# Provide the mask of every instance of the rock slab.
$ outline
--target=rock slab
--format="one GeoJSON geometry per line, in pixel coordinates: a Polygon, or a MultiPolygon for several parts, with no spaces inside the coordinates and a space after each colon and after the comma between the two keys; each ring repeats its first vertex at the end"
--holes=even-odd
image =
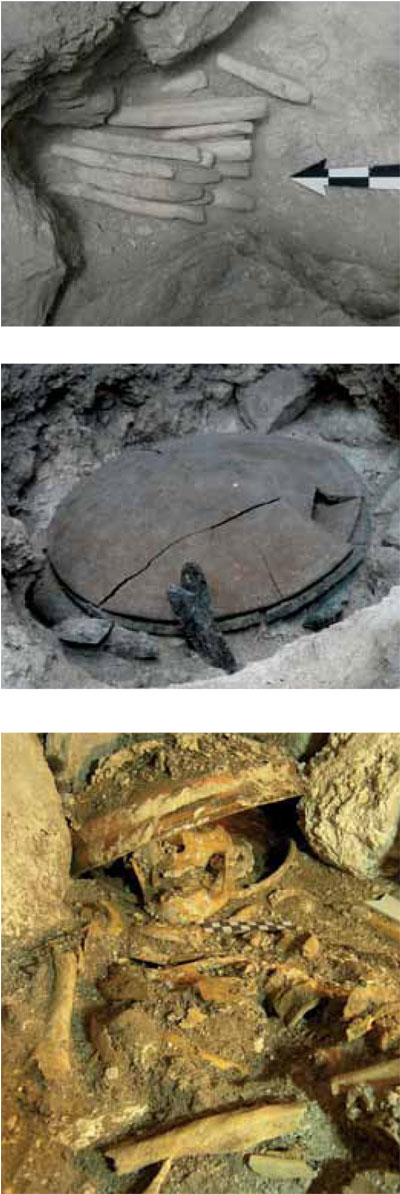
{"type": "Polygon", "coordinates": [[[70,835],[62,813],[60,800],[37,734],[6,734],[2,735],[2,839],[3,857],[2,880],[2,932],[4,943],[34,944],[59,923],[64,899],[69,880],[71,850],[70,835]]]}
{"type": "Polygon", "coordinates": [[[165,65],[193,51],[199,46],[211,41],[230,27],[241,13],[248,7],[247,1],[215,3],[204,0],[200,3],[190,2],[184,2],[164,5],[156,21],[143,19],[135,23],[135,31],[138,42],[153,64],[165,65]]]}
{"type": "Polygon", "coordinates": [[[400,734],[381,733],[332,735],[329,744],[311,764],[309,790],[301,803],[299,813],[301,826],[308,843],[320,859],[356,876],[373,879],[385,875],[394,877],[399,873],[400,851],[400,734]]]}
{"type": "Polygon", "coordinates": [[[254,384],[242,389],[239,399],[239,413],[244,426],[250,429],[257,430],[264,434],[276,431],[291,423],[305,411],[312,400],[315,388],[315,369],[306,367],[289,370],[284,369],[276,369],[254,384]]]}

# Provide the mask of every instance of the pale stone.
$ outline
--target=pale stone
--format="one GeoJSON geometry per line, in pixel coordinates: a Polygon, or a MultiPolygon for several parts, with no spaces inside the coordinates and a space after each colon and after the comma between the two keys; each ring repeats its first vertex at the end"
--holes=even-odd
{"type": "Polygon", "coordinates": [[[329,744],[311,764],[309,791],[302,801],[299,812],[301,825],[306,838],[313,851],[324,861],[357,876],[371,878],[394,874],[398,871],[400,851],[400,734],[381,733],[333,734],[329,744]]]}
{"type": "Polygon", "coordinates": [[[60,923],[63,912],[63,901],[68,886],[71,851],[70,834],[64,819],[53,777],[46,762],[40,740],[36,734],[20,733],[7,733],[2,735],[2,842],[3,856],[2,879],[2,935],[5,943],[23,942],[25,946],[39,941],[60,923]]]}

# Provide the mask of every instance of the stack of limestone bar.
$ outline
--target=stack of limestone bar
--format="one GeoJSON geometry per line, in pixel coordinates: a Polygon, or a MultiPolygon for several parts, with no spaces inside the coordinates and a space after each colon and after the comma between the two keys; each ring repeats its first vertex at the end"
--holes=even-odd
{"type": "MultiPolygon", "coordinates": [[[[265,95],[230,97],[212,96],[209,92],[194,96],[190,91],[208,87],[207,76],[202,72],[193,72],[176,80],[176,98],[161,96],[160,100],[123,106],[101,129],[73,129],[49,146],[50,156],[71,161],[72,176],[62,180],[49,177],[49,185],[62,194],[107,205],[139,216],[167,220],[179,219],[195,223],[205,223],[208,205],[244,212],[254,210],[255,200],[239,183],[251,176],[254,123],[266,117],[268,105],[265,95]]],[[[244,74],[232,68],[243,66],[221,54],[218,61],[221,68],[244,79],[244,74]]]]}

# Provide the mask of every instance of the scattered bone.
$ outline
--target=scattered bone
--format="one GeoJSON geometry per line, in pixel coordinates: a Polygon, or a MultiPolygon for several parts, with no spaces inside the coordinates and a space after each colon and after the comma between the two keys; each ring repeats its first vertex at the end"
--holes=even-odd
{"type": "Polygon", "coordinates": [[[309,985],[305,982],[293,986],[292,988],[275,995],[271,1000],[276,1011],[279,1016],[288,1027],[296,1027],[308,1012],[314,1009],[319,1005],[321,999],[310,981],[309,985]]]}
{"type": "Polygon", "coordinates": [[[166,1036],[166,1043],[169,1050],[179,1051],[197,1060],[201,1061],[223,1073],[229,1072],[233,1070],[241,1074],[242,1078],[248,1076],[249,1072],[248,1068],[230,1059],[223,1058],[209,1051],[206,1051],[192,1041],[188,1041],[185,1035],[177,1031],[176,1032],[170,1031],[166,1036]]]}
{"type": "Polygon", "coordinates": [[[302,1159],[288,1152],[275,1152],[271,1151],[266,1154],[251,1155],[248,1159],[248,1163],[251,1170],[262,1178],[279,1181],[308,1181],[315,1177],[315,1171],[302,1159]]]}
{"type": "Polygon", "coordinates": [[[291,103],[305,105],[309,104],[312,99],[312,92],[302,84],[296,81],[265,69],[261,69],[222,53],[218,55],[217,64],[221,70],[245,81],[257,88],[273,96],[291,103]]]}
{"type": "Polygon", "coordinates": [[[382,916],[396,922],[400,925],[400,899],[390,895],[386,895],[381,899],[368,901],[368,907],[374,910],[382,916]]]}
{"type": "Polygon", "coordinates": [[[53,951],[53,957],[55,977],[50,1014],[44,1036],[35,1051],[34,1057],[47,1083],[62,1083],[71,1073],[71,1022],[78,967],[77,956],[71,952],[65,952],[55,947],[53,951]]]}
{"type": "Polygon", "coordinates": [[[181,203],[200,201],[206,198],[204,188],[198,186],[167,180],[140,178],[122,173],[113,173],[111,180],[109,171],[82,166],[77,169],[77,177],[84,182],[104,190],[113,190],[139,198],[152,199],[161,201],[181,203]]]}
{"type": "Polygon", "coordinates": [[[169,163],[143,158],[122,158],[117,154],[107,153],[85,147],[72,146],[61,142],[51,144],[49,152],[51,156],[64,158],[84,165],[108,170],[109,172],[122,171],[127,174],[168,179],[173,179],[177,170],[169,163]]]}
{"type": "Polygon", "coordinates": [[[215,158],[218,166],[221,161],[228,162],[243,161],[247,161],[251,160],[253,152],[252,142],[245,138],[227,138],[225,139],[216,139],[201,143],[204,151],[208,146],[215,158]]]}
{"type": "Polygon", "coordinates": [[[254,123],[243,121],[242,122],[219,124],[202,125],[195,127],[184,127],[166,131],[162,133],[162,139],[168,142],[175,139],[178,141],[187,139],[191,141],[212,138],[212,139],[236,136],[252,136],[254,129],[254,123]]]}
{"type": "Polygon", "coordinates": [[[380,912],[376,912],[369,908],[364,908],[364,914],[379,934],[394,942],[400,946],[400,926],[396,920],[387,917],[380,912]]]}
{"type": "Polygon", "coordinates": [[[162,1165],[158,1173],[148,1186],[146,1186],[145,1194],[160,1194],[162,1187],[170,1172],[175,1158],[170,1158],[162,1165]]]}
{"type": "Polygon", "coordinates": [[[266,116],[268,109],[268,102],[262,97],[225,97],[211,97],[204,99],[189,99],[185,101],[165,100],[161,103],[151,103],[140,105],[124,106],[109,119],[109,126],[156,128],[165,128],[195,126],[206,123],[218,124],[222,123],[262,119],[266,116]]]}
{"type": "MultiPolygon", "coordinates": [[[[219,1004],[232,1004],[236,1005],[242,999],[249,994],[249,986],[244,984],[242,979],[237,979],[230,977],[218,977],[211,976],[199,978],[196,988],[201,998],[204,1002],[209,1002],[219,1004]]],[[[255,993],[256,988],[253,983],[253,993],[255,993]]]]}
{"type": "Polygon", "coordinates": [[[394,1057],[385,1061],[342,1074],[337,1075],[330,1081],[331,1091],[334,1096],[338,1095],[340,1091],[355,1086],[363,1085],[382,1086],[400,1086],[400,1057],[394,1057]]]}
{"type": "MultiPolygon", "coordinates": [[[[206,165],[200,146],[184,145],[172,141],[166,146],[163,140],[156,140],[150,139],[145,136],[120,135],[102,130],[80,130],[72,132],[70,140],[72,144],[80,147],[103,150],[113,154],[119,154],[129,158],[134,157],[157,159],[170,158],[171,160],[184,161],[206,165]]],[[[118,169],[123,169],[121,163],[118,169]]],[[[213,162],[209,162],[210,167],[213,162]]]]}
{"type": "Polygon", "coordinates": [[[317,959],[320,955],[320,944],[318,938],[314,935],[310,935],[303,944],[302,949],[303,956],[307,959],[312,961],[317,959]]]}
{"type": "Polygon", "coordinates": [[[297,1130],[304,1117],[307,1104],[301,1103],[265,1105],[231,1111],[209,1116],[162,1132],[140,1141],[131,1140],[107,1149],[106,1154],[114,1163],[118,1174],[123,1175],[170,1158],[178,1159],[189,1155],[197,1156],[233,1152],[243,1153],[255,1147],[263,1141],[275,1138],[297,1130]]]}
{"type": "Polygon", "coordinates": [[[161,87],[162,93],[178,96],[187,96],[204,89],[208,87],[208,79],[206,73],[202,70],[196,70],[182,75],[167,81],[161,87]]]}
{"type": "Polygon", "coordinates": [[[214,206],[220,208],[229,209],[235,211],[244,211],[249,212],[255,210],[255,201],[254,197],[238,190],[226,184],[219,184],[216,188],[214,194],[214,206]]]}
{"type": "MultiPolygon", "coordinates": [[[[103,816],[88,820],[80,828],[73,831],[74,856],[73,863],[75,873],[106,865],[144,845],[155,837],[172,836],[186,828],[191,829],[214,823],[256,807],[302,795],[307,783],[300,774],[294,761],[279,751],[271,751],[269,760],[262,765],[250,765],[233,774],[223,772],[180,781],[154,783],[145,795],[134,788],[130,795],[130,804],[103,816]]],[[[246,890],[246,894],[254,898],[254,893],[264,890],[265,884],[259,883],[246,890]]],[[[273,887],[274,876],[268,876],[268,887],[273,887]]],[[[203,215],[200,209],[191,208],[190,213],[203,215]]],[[[291,847],[291,858],[285,861],[289,865],[296,848],[291,847]]]]}
{"type": "Polygon", "coordinates": [[[113,1044],[108,1030],[107,1023],[103,1022],[100,1015],[93,1013],[89,1016],[88,1027],[88,1032],[89,1038],[96,1052],[105,1066],[114,1066],[118,1060],[118,1056],[113,1044]]]}
{"type": "MultiPolygon", "coordinates": [[[[99,189],[88,184],[80,183],[65,183],[60,181],[57,185],[57,192],[64,195],[90,202],[94,202],[145,218],[152,218],[169,221],[180,220],[192,223],[200,224],[205,222],[204,208],[195,205],[189,206],[136,199],[130,196],[99,189]]],[[[113,182],[110,178],[110,187],[113,182]]]]}

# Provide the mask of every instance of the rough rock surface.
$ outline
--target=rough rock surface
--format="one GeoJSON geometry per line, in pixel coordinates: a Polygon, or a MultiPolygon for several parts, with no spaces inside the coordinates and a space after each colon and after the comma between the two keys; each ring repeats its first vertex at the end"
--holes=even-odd
{"type": "MultiPolygon", "coordinates": [[[[36,688],[63,689],[92,688],[93,685],[85,670],[68,662],[57,639],[51,632],[30,619],[27,610],[14,603],[4,581],[2,581],[2,634],[1,673],[2,687],[14,689],[36,688]]],[[[101,681],[95,687],[103,687],[101,681]]]]}
{"type": "Polygon", "coordinates": [[[3,170],[2,181],[2,308],[4,315],[3,323],[12,326],[39,326],[45,324],[65,275],[66,268],[56,246],[50,212],[43,202],[36,200],[34,193],[14,178],[12,183],[8,182],[3,170]]]}
{"type": "Polygon", "coordinates": [[[36,734],[19,734],[4,734],[2,740],[2,844],[4,864],[2,870],[2,936],[7,944],[23,939],[24,946],[37,942],[60,922],[61,906],[68,885],[71,851],[70,835],[63,816],[59,797],[40,742],[36,734]]]}
{"type": "Polygon", "coordinates": [[[300,805],[300,822],[308,843],[320,859],[360,877],[373,878],[382,875],[398,875],[400,855],[400,734],[359,734],[332,735],[329,744],[311,765],[309,790],[300,805]]]}
{"type": "Polygon", "coordinates": [[[22,521],[11,517],[3,510],[1,521],[1,544],[2,572],[6,579],[12,579],[25,573],[30,569],[35,568],[39,565],[39,556],[35,553],[24,525],[22,521]]]}
{"type": "Polygon", "coordinates": [[[36,100],[44,90],[49,79],[59,73],[67,73],[95,52],[97,56],[114,36],[126,13],[138,5],[109,2],[81,2],[21,3],[17,0],[5,0],[2,6],[2,102],[6,118],[13,113],[22,111],[36,100]]]}
{"type": "MultiPolygon", "coordinates": [[[[99,759],[115,753],[122,746],[132,738],[149,737],[149,735],[144,735],[101,733],[54,733],[46,735],[46,755],[49,765],[54,772],[59,786],[66,790],[78,791],[81,786],[87,781],[91,771],[99,759]]],[[[154,737],[159,735],[150,735],[154,737]]]]}
{"type": "Polygon", "coordinates": [[[397,587],[380,603],[356,613],[345,621],[278,650],[273,657],[250,665],[233,677],[208,679],[190,687],[234,688],[245,689],[281,688],[388,689],[400,688],[400,588],[397,587]]]}
{"type": "MultiPolygon", "coordinates": [[[[214,3],[204,0],[200,3],[188,2],[187,1],[161,5],[162,14],[157,21],[140,21],[136,26],[137,40],[146,53],[151,62],[158,65],[165,65],[178,58],[190,53],[199,46],[211,41],[231,26],[236,19],[248,6],[247,0],[239,0],[235,2],[214,3]]],[[[141,6],[146,15],[151,15],[146,11],[150,6],[141,6]]]]}
{"type": "Polygon", "coordinates": [[[313,396],[316,374],[313,368],[305,366],[292,369],[290,373],[283,369],[274,370],[256,383],[241,390],[239,401],[239,411],[245,428],[258,430],[263,434],[277,431],[291,422],[304,412],[313,396]],[[309,388],[306,384],[309,377],[309,388]]]}

